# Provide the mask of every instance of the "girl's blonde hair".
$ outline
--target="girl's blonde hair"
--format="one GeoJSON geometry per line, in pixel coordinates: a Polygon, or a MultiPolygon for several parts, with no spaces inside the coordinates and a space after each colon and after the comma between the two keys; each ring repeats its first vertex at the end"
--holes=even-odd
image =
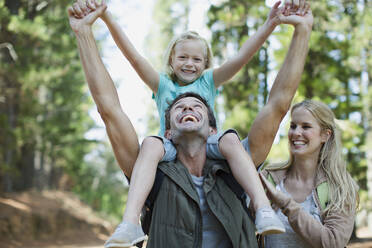
{"type": "MultiPolygon", "coordinates": [[[[294,105],[291,110],[291,115],[294,110],[302,107],[310,112],[320,126],[322,132],[330,130],[331,134],[327,141],[322,146],[318,160],[318,171],[323,170],[327,178],[329,191],[329,202],[324,212],[331,211],[341,211],[345,213],[354,212],[358,205],[358,186],[346,169],[346,164],[342,156],[342,147],[340,131],[335,122],[335,117],[331,109],[325,104],[321,102],[310,100],[306,100],[294,105]]],[[[293,158],[291,154],[289,160],[285,163],[268,166],[267,170],[272,170],[289,168],[292,164],[293,158]]]]}
{"type": "Polygon", "coordinates": [[[164,55],[164,70],[167,75],[174,81],[176,81],[176,77],[174,73],[173,69],[171,65],[172,55],[173,55],[175,46],[180,42],[187,40],[197,40],[201,41],[204,45],[205,47],[204,51],[205,49],[204,55],[206,63],[205,68],[206,69],[212,68],[213,64],[213,56],[212,51],[207,41],[196,32],[194,31],[188,31],[186,32],[181,34],[181,35],[174,37],[168,45],[168,46],[164,55]]]}

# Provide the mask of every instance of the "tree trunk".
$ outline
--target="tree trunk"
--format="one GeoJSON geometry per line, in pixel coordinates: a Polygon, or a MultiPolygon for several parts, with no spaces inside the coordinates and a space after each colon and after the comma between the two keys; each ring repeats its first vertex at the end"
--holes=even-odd
{"type": "Polygon", "coordinates": [[[11,83],[12,80],[4,77],[4,85],[2,85],[5,97],[4,112],[6,121],[4,129],[5,129],[4,138],[1,145],[4,152],[4,161],[5,165],[2,171],[0,171],[1,175],[3,179],[2,186],[4,192],[11,192],[14,190],[13,179],[13,169],[16,164],[17,157],[16,150],[16,144],[14,132],[16,128],[17,124],[17,120],[19,108],[18,102],[19,100],[19,84],[11,83]]]}
{"type": "Polygon", "coordinates": [[[24,191],[33,188],[33,184],[35,168],[34,164],[35,158],[35,145],[31,143],[26,143],[28,144],[24,144],[21,148],[21,152],[18,167],[18,171],[20,172],[20,176],[16,178],[15,183],[15,190],[18,191],[24,191]]]}

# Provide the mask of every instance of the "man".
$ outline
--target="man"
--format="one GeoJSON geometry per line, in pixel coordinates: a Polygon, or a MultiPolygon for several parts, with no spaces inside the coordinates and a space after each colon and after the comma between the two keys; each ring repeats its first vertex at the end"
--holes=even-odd
{"type": "Polygon", "coordinates": [[[177,97],[169,107],[166,113],[166,131],[165,136],[173,142],[177,150],[177,160],[172,162],[163,162],[158,167],[165,175],[158,194],[154,203],[152,218],[149,234],[148,247],[257,247],[254,226],[240,201],[218,173],[230,173],[229,167],[224,160],[210,160],[206,158],[206,144],[208,136],[217,132],[215,119],[212,111],[204,99],[194,93],[186,93],[177,97]]]}
{"type": "MultiPolygon", "coordinates": [[[[227,245],[221,247],[246,247],[253,246],[252,239],[254,235],[254,230],[247,220],[240,203],[233,200],[236,195],[231,194],[222,182],[218,179],[214,181],[213,189],[207,189],[211,171],[215,166],[209,164],[205,157],[205,146],[202,142],[210,132],[214,132],[212,127],[205,125],[204,110],[190,112],[189,120],[195,118],[204,121],[193,121],[177,122],[177,114],[173,115],[176,110],[172,110],[170,114],[170,128],[167,132],[168,137],[174,141],[178,151],[175,175],[179,181],[185,184],[181,186],[194,190],[189,194],[194,204],[186,204],[198,208],[191,212],[200,214],[200,208],[191,176],[207,176],[201,186],[208,202],[207,207],[220,207],[219,201],[225,201],[221,209],[206,209],[215,215],[222,214],[212,226],[221,224],[217,231],[223,237],[221,242],[227,245]],[[221,210],[230,211],[223,216],[221,210]],[[216,200],[215,205],[208,201],[216,200]],[[209,199],[208,192],[213,192],[209,199]],[[223,198],[216,198],[219,193],[223,198]],[[243,228],[246,232],[242,232],[243,228]]],[[[126,175],[130,177],[139,149],[138,140],[134,129],[121,107],[115,87],[100,58],[92,31],[91,26],[97,18],[105,9],[106,5],[102,4],[96,11],[86,15],[80,19],[69,8],[69,16],[70,24],[76,35],[80,54],[84,70],[89,87],[105,125],[118,163],[126,175]],[[123,136],[123,129],[132,134],[123,136]]],[[[265,160],[270,149],[281,121],[288,110],[292,99],[300,81],[307,52],[313,19],[310,11],[304,16],[289,15],[281,17],[281,22],[293,25],[295,29],[288,53],[271,90],[268,102],[259,113],[252,126],[247,139],[243,140],[246,150],[250,150],[253,162],[257,166],[265,160]]],[[[188,222],[182,222],[174,226],[167,214],[176,211],[176,215],[181,212],[186,212],[182,205],[174,205],[168,198],[167,213],[162,212],[158,204],[163,194],[160,193],[155,204],[152,226],[150,230],[148,247],[198,247],[209,247],[208,235],[204,230],[205,224],[201,225],[202,218],[193,218],[200,221],[193,226],[188,222]],[[158,227],[163,224],[162,231],[158,227]],[[182,225],[183,229],[179,229],[182,225]]],[[[170,180],[165,180],[160,190],[164,190],[167,186],[174,187],[170,180]]],[[[180,103],[191,106],[195,100],[187,98],[180,103]]],[[[160,168],[168,168],[172,174],[171,166],[161,165],[160,168]]],[[[78,5],[85,5],[85,1],[78,1],[78,5]]],[[[211,235],[209,240],[215,240],[217,236],[211,235]]],[[[304,7],[304,1],[295,1],[304,7]]],[[[223,169],[225,165],[217,165],[223,169]]]]}

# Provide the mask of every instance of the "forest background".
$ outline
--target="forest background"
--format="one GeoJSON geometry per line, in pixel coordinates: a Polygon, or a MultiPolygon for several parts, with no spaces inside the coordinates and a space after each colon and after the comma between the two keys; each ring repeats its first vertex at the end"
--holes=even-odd
{"type": "MultiPolygon", "coordinates": [[[[0,0],[0,193],[53,189],[72,191],[97,211],[119,218],[123,212],[127,191],[125,180],[116,162],[106,137],[101,135],[104,130],[96,120],[98,115],[86,85],[78,54],[75,38],[69,26],[66,9],[71,4],[71,0],[0,0]]],[[[321,100],[330,106],[338,119],[338,123],[342,130],[345,160],[348,164],[348,169],[360,186],[361,205],[357,225],[368,225],[372,231],[372,86],[371,82],[372,64],[372,15],[368,14],[372,6],[369,0],[330,0],[326,1],[310,1],[315,18],[310,44],[310,48],[300,86],[294,102],[309,99],[321,100]]],[[[135,31],[144,33],[145,41],[140,49],[156,68],[161,69],[161,56],[167,44],[174,35],[194,27],[191,23],[202,22],[203,28],[210,31],[205,34],[210,40],[215,57],[215,64],[220,64],[239,49],[242,43],[262,25],[269,11],[264,0],[205,0],[206,11],[203,18],[195,19],[195,0],[153,0],[150,11],[151,28],[135,31]]],[[[257,113],[265,103],[274,77],[286,54],[293,28],[286,26],[280,26],[249,63],[223,88],[217,102],[218,118],[223,127],[234,127],[243,138],[257,113]]],[[[158,118],[155,106],[151,100],[145,103],[126,103],[123,108],[142,113],[142,117],[134,121],[140,137],[157,132],[158,118]]],[[[288,124],[285,120],[267,161],[284,161],[288,156],[286,134],[288,124]]],[[[95,31],[99,46],[104,48],[110,34],[102,26],[96,25],[95,31]]],[[[125,86],[127,79],[114,77],[117,87],[125,86]]],[[[151,92],[143,86],[141,90],[146,98],[151,99],[151,92]]],[[[140,93],[126,89],[127,93],[137,98],[140,93]]],[[[133,0],[120,1],[123,9],[133,0]]],[[[130,67],[122,56],[118,63],[130,67]]],[[[109,65],[111,57],[105,57],[103,48],[104,62],[109,65]]],[[[115,0],[108,1],[109,10],[115,0]]],[[[127,25],[135,27],[135,22],[127,25]]],[[[136,84],[142,85],[138,78],[136,84]]],[[[195,30],[203,34],[202,30],[195,30]]]]}

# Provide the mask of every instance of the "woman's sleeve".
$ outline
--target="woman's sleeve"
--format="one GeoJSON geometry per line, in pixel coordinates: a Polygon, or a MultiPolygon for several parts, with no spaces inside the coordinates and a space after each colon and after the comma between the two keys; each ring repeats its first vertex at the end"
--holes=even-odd
{"type": "Polygon", "coordinates": [[[301,207],[301,205],[292,199],[291,199],[281,207],[282,211],[288,218],[288,222],[296,233],[314,247],[319,248],[339,248],[346,247],[347,244],[351,236],[353,230],[355,217],[355,213],[351,213],[347,215],[341,212],[330,211],[325,214],[323,224],[314,218],[301,207]]]}

